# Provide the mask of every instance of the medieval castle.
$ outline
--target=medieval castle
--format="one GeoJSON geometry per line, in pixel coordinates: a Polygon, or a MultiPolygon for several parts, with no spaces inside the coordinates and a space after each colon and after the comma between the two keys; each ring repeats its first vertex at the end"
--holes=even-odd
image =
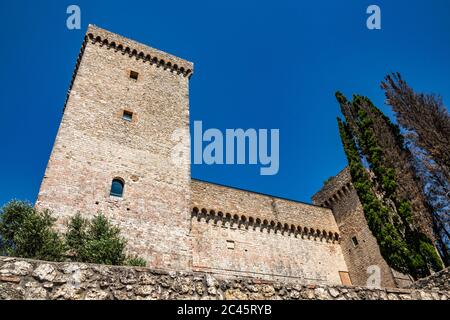
{"type": "MultiPolygon", "coordinates": [[[[266,279],[296,280],[311,283],[367,285],[368,267],[377,266],[381,272],[381,286],[386,287],[400,287],[410,283],[410,279],[390,269],[381,256],[378,246],[367,225],[348,170],[344,169],[313,196],[313,205],[296,202],[191,179],[189,164],[173,165],[168,160],[175,143],[171,136],[175,129],[184,128],[189,132],[189,80],[193,72],[192,63],[94,26],[89,26],[81,50],[65,104],[63,117],[41,186],[36,207],[52,209],[61,225],[71,216],[78,212],[85,215],[102,212],[121,228],[123,235],[127,238],[130,251],[144,257],[150,268],[179,271],[201,271],[225,277],[239,276],[266,279]]],[[[183,145],[189,156],[189,138],[183,145]]]]}

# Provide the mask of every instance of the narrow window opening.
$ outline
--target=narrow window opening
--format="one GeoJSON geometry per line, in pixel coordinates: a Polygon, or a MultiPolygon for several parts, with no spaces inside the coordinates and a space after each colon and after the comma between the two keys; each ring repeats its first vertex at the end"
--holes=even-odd
{"type": "Polygon", "coordinates": [[[227,241],[227,249],[232,250],[236,249],[235,248],[235,242],[231,240],[227,240],[226,243],[227,241]]]}
{"type": "Polygon", "coordinates": [[[352,236],[352,242],[355,247],[358,245],[358,241],[355,235],[353,238],[352,236]]]}
{"type": "Polygon", "coordinates": [[[112,196],[119,197],[123,197],[124,183],[124,182],[122,179],[116,178],[114,179],[113,180],[111,186],[110,195],[112,196]]]}
{"type": "Polygon", "coordinates": [[[133,112],[125,110],[123,112],[122,119],[126,121],[130,121],[130,122],[132,121],[133,113],[133,112]]]}
{"type": "Polygon", "coordinates": [[[139,73],[135,71],[130,71],[130,78],[134,80],[137,80],[139,75],[139,73]]]}

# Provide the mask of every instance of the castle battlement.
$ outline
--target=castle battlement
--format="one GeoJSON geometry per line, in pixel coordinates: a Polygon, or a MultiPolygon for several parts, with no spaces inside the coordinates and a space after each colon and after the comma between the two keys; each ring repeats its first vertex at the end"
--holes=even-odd
{"type": "MultiPolygon", "coordinates": [[[[189,121],[189,79],[193,71],[193,63],[94,26],[90,25],[83,42],[69,89],[63,116],[36,202],[36,207],[53,210],[59,226],[64,226],[68,219],[78,213],[88,216],[101,212],[120,228],[127,240],[130,252],[145,258],[149,267],[170,271],[200,271],[225,276],[242,276],[263,279],[295,279],[301,282],[333,284],[364,284],[366,267],[372,263],[384,264],[376,244],[368,229],[347,168],[328,183],[313,198],[315,205],[308,204],[192,179],[188,160],[175,166],[171,161],[172,151],[181,146],[186,155],[190,156],[189,121]],[[187,135],[180,141],[173,140],[173,133],[181,128],[187,135]],[[352,245],[351,239],[358,237],[360,244],[352,245]]],[[[390,270],[383,265],[383,276],[388,280],[390,270]]]]}
{"type": "Polygon", "coordinates": [[[202,216],[206,215],[208,219],[224,219],[247,225],[250,224],[263,230],[273,230],[279,232],[291,232],[300,233],[309,237],[323,237],[331,239],[338,238],[339,230],[335,221],[331,210],[317,206],[245,190],[230,187],[218,184],[192,179],[191,184],[192,193],[191,200],[193,211],[198,216],[202,216]]]}
{"type": "Polygon", "coordinates": [[[197,219],[198,222],[205,222],[231,229],[248,230],[270,233],[278,234],[286,236],[292,236],[297,238],[334,243],[339,241],[339,234],[329,231],[299,226],[291,225],[279,222],[275,223],[275,221],[261,220],[260,218],[248,217],[244,215],[240,216],[236,215],[232,216],[228,213],[224,214],[222,211],[209,210],[204,208],[200,209],[195,206],[192,210],[192,217],[197,219]]]}
{"type": "Polygon", "coordinates": [[[341,199],[346,195],[350,193],[353,188],[349,167],[345,167],[342,171],[325,183],[321,190],[316,193],[312,196],[313,203],[320,206],[329,208],[333,206],[333,204],[341,199]]]}
{"type": "Polygon", "coordinates": [[[86,35],[91,42],[105,48],[110,49],[135,59],[140,60],[144,63],[149,63],[178,74],[188,77],[192,76],[194,67],[193,63],[165,52],[137,42],[93,25],[89,25],[86,35]]]}
{"type": "Polygon", "coordinates": [[[119,35],[98,27],[94,25],[90,24],[83,40],[71,80],[64,105],[64,111],[67,104],[73,85],[76,76],[87,44],[89,42],[96,44],[109,50],[123,54],[135,59],[164,69],[184,76],[190,78],[193,73],[194,67],[193,63],[165,52],[137,42],[119,35]]]}
{"type": "Polygon", "coordinates": [[[368,280],[368,268],[380,270],[381,282],[384,287],[402,287],[411,284],[411,279],[407,276],[399,273],[391,269],[387,264],[383,258],[376,240],[369,228],[366,221],[363,208],[353,184],[349,167],[346,167],[335,176],[328,180],[320,191],[313,195],[312,199],[315,204],[332,209],[333,214],[340,230],[340,243],[343,250],[344,257],[351,276],[352,282],[362,285],[368,280]]]}

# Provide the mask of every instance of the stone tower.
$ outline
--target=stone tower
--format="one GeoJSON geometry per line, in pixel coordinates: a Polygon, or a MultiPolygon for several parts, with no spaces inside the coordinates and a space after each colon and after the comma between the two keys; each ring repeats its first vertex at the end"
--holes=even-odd
{"type": "Polygon", "coordinates": [[[148,266],[168,270],[189,270],[191,261],[191,247],[189,241],[190,209],[190,168],[187,160],[173,165],[171,158],[174,148],[189,158],[189,78],[193,71],[192,63],[93,26],[89,26],[81,50],[68,94],[63,116],[36,203],[37,208],[50,208],[58,219],[58,225],[62,226],[69,218],[78,212],[87,217],[101,212],[119,226],[126,237],[132,253],[138,254],[147,260],[148,266]],[[121,188],[122,195],[112,192],[113,179],[121,188]]]}
{"type": "Polygon", "coordinates": [[[382,287],[402,287],[411,283],[411,279],[407,276],[399,273],[389,267],[381,255],[377,242],[370,230],[365,219],[363,208],[359,200],[357,193],[352,184],[350,172],[348,166],[344,170],[327,182],[323,188],[312,197],[314,204],[332,209],[335,218],[340,231],[342,251],[348,268],[350,277],[353,284],[362,286],[373,284],[367,282],[373,270],[368,268],[371,266],[377,266],[380,271],[382,287]]]}

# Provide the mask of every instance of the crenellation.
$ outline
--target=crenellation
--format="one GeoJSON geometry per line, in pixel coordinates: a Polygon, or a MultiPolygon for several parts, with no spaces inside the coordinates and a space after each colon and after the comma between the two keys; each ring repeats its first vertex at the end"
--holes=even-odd
{"type": "MultiPolygon", "coordinates": [[[[189,241],[190,207],[190,195],[184,191],[189,189],[190,169],[188,165],[174,166],[167,165],[176,142],[171,140],[172,131],[182,128],[189,129],[189,78],[128,56],[125,51],[131,54],[144,50],[166,61],[173,61],[192,70],[192,64],[142,45],[138,46],[133,42],[90,25],[82,48],[60,126],[36,203],[37,208],[48,208],[54,212],[59,228],[63,228],[70,217],[79,212],[85,217],[101,212],[122,229],[127,238],[131,253],[140,255],[147,260],[149,266],[171,270],[188,270],[192,256],[189,241]],[[111,181],[120,177],[125,183],[123,198],[110,197],[111,181]],[[122,116],[124,109],[133,112],[134,121],[124,121],[122,116]],[[122,45],[124,49],[121,53],[111,49],[110,45],[113,41],[122,45]],[[138,71],[140,76],[137,81],[129,78],[130,70],[138,71]]],[[[189,140],[182,147],[189,151],[189,140]]]]}
{"type": "Polygon", "coordinates": [[[63,111],[64,112],[70,96],[75,78],[77,74],[86,46],[88,41],[88,37],[86,36],[85,36],[80,49],[75,66],[74,71],[72,75],[68,90],[66,95],[66,99],[64,104],[63,111]]]}
{"type": "Polygon", "coordinates": [[[334,177],[324,185],[320,191],[315,194],[312,198],[314,203],[321,206],[327,207],[331,207],[337,202],[350,193],[353,187],[351,181],[351,176],[348,167],[346,167],[334,177]]]}
{"type": "Polygon", "coordinates": [[[282,224],[281,222],[276,223],[273,220],[269,222],[265,219],[262,223],[260,218],[249,217],[248,220],[245,215],[240,216],[236,215],[232,217],[229,213],[224,216],[221,211],[216,215],[215,210],[208,210],[204,208],[200,209],[195,206],[192,210],[192,218],[195,218],[199,222],[203,221],[207,223],[211,222],[215,225],[220,225],[226,227],[237,227],[237,229],[254,230],[259,230],[260,232],[275,233],[279,233],[283,235],[299,237],[302,239],[310,239],[323,241],[334,243],[339,241],[339,234],[335,232],[304,227],[300,226],[290,225],[286,223],[282,224]]]}
{"type": "Polygon", "coordinates": [[[97,44],[101,47],[105,47],[108,49],[112,49],[116,52],[120,52],[124,55],[128,55],[131,59],[133,56],[136,60],[140,60],[143,62],[148,62],[164,69],[165,70],[169,70],[178,74],[181,74],[186,77],[190,77],[193,72],[193,65],[192,63],[156,49],[144,45],[92,25],[89,25],[87,33],[87,37],[91,42],[93,44],[97,44]]]}
{"type": "Polygon", "coordinates": [[[326,183],[323,188],[312,197],[314,203],[324,205],[332,210],[340,231],[341,239],[341,245],[352,283],[358,285],[366,285],[368,277],[368,268],[372,266],[376,266],[380,268],[381,284],[384,287],[402,287],[411,283],[411,279],[407,276],[401,274],[391,269],[383,258],[376,240],[368,227],[364,214],[363,208],[360,202],[357,194],[351,182],[351,176],[348,166],[337,175],[326,183]],[[356,238],[357,244],[353,243],[356,238]]]}
{"type": "Polygon", "coordinates": [[[397,287],[399,277],[405,284],[405,279],[391,271],[381,256],[376,242],[368,227],[347,167],[313,196],[313,205],[198,180],[191,178],[189,159],[179,164],[171,163],[172,152],[180,143],[173,140],[173,133],[181,128],[186,132],[181,146],[186,157],[190,156],[189,121],[189,83],[193,70],[193,63],[94,26],[90,25],[82,44],[70,85],[63,116],[36,203],[36,207],[49,209],[54,212],[59,228],[63,228],[69,218],[79,212],[85,217],[101,212],[120,228],[127,240],[130,253],[143,257],[150,268],[167,271],[208,273],[223,277],[243,277],[267,281],[292,279],[302,283],[364,285],[367,278],[367,267],[375,264],[381,266],[383,287],[397,287]],[[111,183],[116,179],[123,184],[122,195],[111,194],[111,183]],[[359,245],[352,245],[352,237],[357,237],[359,245]]]}
{"type": "Polygon", "coordinates": [[[298,226],[330,231],[334,233],[339,231],[331,210],[316,205],[306,204],[248,191],[192,179],[191,183],[192,195],[192,206],[199,208],[213,208],[232,214],[251,216],[257,218],[267,224],[275,224],[279,223],[298,226]]]}

